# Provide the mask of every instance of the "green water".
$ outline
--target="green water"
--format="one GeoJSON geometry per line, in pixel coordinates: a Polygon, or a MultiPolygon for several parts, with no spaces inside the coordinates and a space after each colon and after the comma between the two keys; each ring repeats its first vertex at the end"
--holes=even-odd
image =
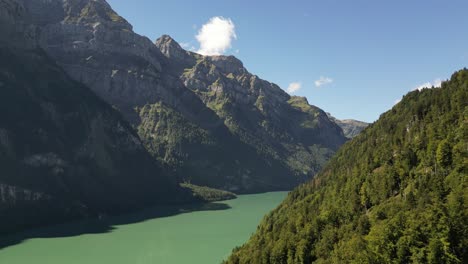
{"type": "Polygon", "coordinates": [[[182,264],[186,263],[195,264],[217,264],[227,257],[233,248],[243,244],[255,230],[262,217],[280,203],[286,196],[286,192],[269,193],[250,195],[242,195],[234,200],[220,202],[200,208],[188,208],[186,213],[174,214],[174,210],[168,208],[161,214],[161,209],[153,209],[142,213],[108,219],[108,225],[83,222],[45,229],[33,231],[16,236],[17,241],[0,250],[0,264],[25,264],[29,263],[42,264],[91,264],[95,263],[104,264],[182,264]]]}

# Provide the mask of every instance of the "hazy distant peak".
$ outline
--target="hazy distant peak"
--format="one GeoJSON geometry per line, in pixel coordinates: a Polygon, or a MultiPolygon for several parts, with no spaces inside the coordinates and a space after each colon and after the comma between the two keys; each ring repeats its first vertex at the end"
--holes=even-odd
{"type": "Polygon", "coordinates": [[[347,119],[341,120],[337,119],[327,112],[328,117],[334,122],[342,128],[344,135],[348,138],[352,138],[356,136],[370,124],[368,123],[352,119],[347,119]]]}

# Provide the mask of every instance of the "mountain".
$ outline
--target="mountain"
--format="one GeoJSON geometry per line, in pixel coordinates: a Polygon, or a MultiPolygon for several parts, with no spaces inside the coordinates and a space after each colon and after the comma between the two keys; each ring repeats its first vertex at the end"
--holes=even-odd
{"type": "Polygon", "coordinates": [[[341,127],[343,131],[345,136],[350,139],[356,136],[370,124],[361,121],[349,119],[344,119],[346,120],[336,120],[337,124],[341,127]]]}
{"type": "Polygon", "coordinates": [[[263,219],[256,232],[245,245],[235,250],[226,263],[421,263],[466,263],[468,254],[468,70],[464,69],[454,74],[449,81],[443,83],[442,88],[426,89],[410,92],[394,107],[352,140],[344,145],[320,173],[311,181],[292,191],[281,205],[263,219]]]}
{"type": "Polygon", "coordinates": [[[351,139],[358,135],[360,133],[368,126],[369,126],[369,123],[351,119],[339,120],[335,118],[329,118],[333,121],[342,129],[344,134],[346,138],[351,139]]]}
{"type": "Polygon", "coordinates": [[[37,28],[27,22],[29,18],[23,6],[15,0],[0,0],[0,104],[0,233],[11,232],[30,227],[61,222],[67,220],[97,215],[117,213],[150,205],[193,201],[192,194],[168,176],[146,150],[137,133],[121,114],[97,96],[84,85],[73,80],[37,45],[38,39],[37,28]]]}
{"type": "Polygon", "coordinates": [[[132,31],[132,26],[123,18],[116,14],[104,0],[16,0],[24,5],[30,23],[36,25],[41,47],[75,80],[83,83],[108,103],[118,109],[129,123],[136,128],[145,146],[155,158],[174,174],[177,181],[185,182],[239,192],[254,192],[291,189],[314,175],[346,140],[340,128],[328,118],[324,111],[311,105],[303,98],[291,97],[276,85],[263,80],[247,71],[240,60],[232,56],[204,56],[183,50],[178,43],[167,35],[161,37],[154,43],[132,31]]]}
{"type": "Polygon", "coordinates": [[[327,113],[328,117],[339,126],[341,127],[345,136],[346,137],[350,139],[354,138],[356,136],[361,132],[368,126],[369,126],[369,123],[351,119],[340,120],[335,118],[329,113],[327,113]]]}

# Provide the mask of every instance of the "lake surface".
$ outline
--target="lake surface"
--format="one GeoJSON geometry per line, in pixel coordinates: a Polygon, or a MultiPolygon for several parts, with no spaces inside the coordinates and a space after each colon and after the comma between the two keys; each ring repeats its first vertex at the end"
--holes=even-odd
{"type": "Polygon", "coordinates": [[[264,215],[277,206],[285,197],[287,192],[268,193],[251,195],[240,195],[237,199],[215,203],[199,208],[189,208],[183,213],[178,214],[168,213],[161,216],[160,209],[152,209],[136,214],[111,218],[104,220],[109,222],[104,229],[98,223],[82,222],[43,229],[35,230],[12,236],[18,242],[0,250],[0,263],[17,264],[33,263],[38,264],[150,264],[181,264],[185,263],[196,264],[217,264],[229,256],[232,249],[243,244],[256,229],[264,215]],[[85,234],[77,235],[69,232],[74,230],[85,234]],[[26,237],[41,237],[22,240],[26,237]]]}

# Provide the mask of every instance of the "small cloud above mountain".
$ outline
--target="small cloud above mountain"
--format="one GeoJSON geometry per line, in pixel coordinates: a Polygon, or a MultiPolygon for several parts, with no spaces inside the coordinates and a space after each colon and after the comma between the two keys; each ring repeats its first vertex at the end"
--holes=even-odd
{"type": "Polygon", "coordinates": [[[180,43],[180,45],[183,49],[191,51],[195,51],[196,49],[194,45],[193,46],[192,42],[184,42],[180,43]]]}
{"type": "Polygon", "coordinates": [[[443,81],[439,78],[431,82],[427,82],[420,85],[414,88],[413,90],[422,90],[424,88],[441,87],[442,82],[443,81]]]}
{"type": "MultiPolygon", "coordinates": [[[[435,88],[440,88],[442,84],[442,79],[438,78],[431,82],[427,82],[419,85],[410,90],[414,91],[417,90],[421,91],[422,89],[427,88],[429,89],[434,87],[435,88]]],[[[401,98],[394,101],[394,105],[398,104],[401,100],[403,98],[401,98]]]]}
{"type": "Polygon", "coordinates": [[[292,84],[291,82],[287,88],[287,92],[291,94],[296,92],[300,90],[302,87],[302,83],[300,82],[292,82],[292,84]]]}
{"type": "Polygon", "coordinates": [[[235,26],[231,19],[218,16],[212,18],[205,24],[201,28],[196,36],[196,38],[200,45],[200,47],[197,52],[203,55],[221,55],[225,53],[228,49],[232,47],[232,41],[238,38],[235,31],[235,26]]]}
{"type": "Polygon", "coordinates": [[[328,77],[321,76],[318,80],[315,81],[315,86],[318,87],[324,86],[332,83],[333,81],[334,80],[328,77]]]}

